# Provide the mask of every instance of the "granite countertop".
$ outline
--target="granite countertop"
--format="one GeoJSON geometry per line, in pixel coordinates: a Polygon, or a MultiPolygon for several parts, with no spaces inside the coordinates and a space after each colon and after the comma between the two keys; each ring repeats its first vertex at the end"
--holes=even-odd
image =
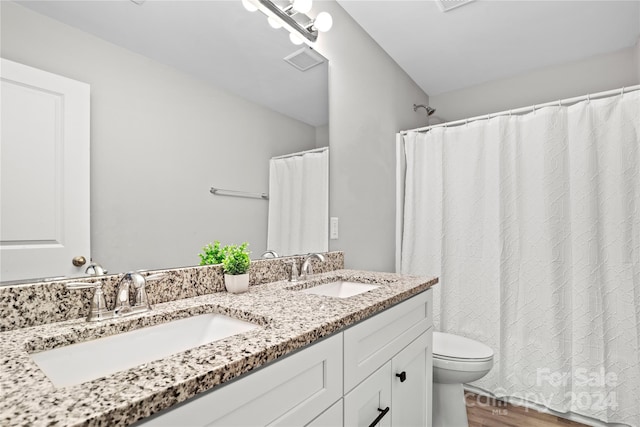
{"type": "Polygon", "coordinates": [[[140,315],[97,323],[90,323],[80,319],[47,324],[0,333],[0,426],[54,425],[59,426],[102,426],[127,425],[176,404],[364,319],[425,290],[437,282],[437,278],[347,270],[338,270],[316,275],[311,279],[294,284],[282,281],[253,286],[245,294],[214,293],[155,305],[152,311],[140,315]],[[56,388],[30,357],[30,353],[46,350],[203,313],[220,313],[259,324],[255,329],[127,370],[75,386],[56,388]],[[369,292],[344,299],[302,293],[295,290],[330,282],[336,279],[383,285],[369,292]]]}

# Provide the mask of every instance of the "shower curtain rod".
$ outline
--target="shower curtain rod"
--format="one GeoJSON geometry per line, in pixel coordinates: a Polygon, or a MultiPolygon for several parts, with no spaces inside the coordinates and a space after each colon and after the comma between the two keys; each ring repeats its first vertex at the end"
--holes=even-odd
{"type": "Polygon", "coordinates": [[[472,122],[507,115],[515,115],[528,113],[544,107],[574,104],[586,100],[609,97],[610,96],[631,92],[636,90],[640,90],[640,84],[635,86],[625,87],[618,89],[612,90],[571,98],[515,109],[468,118],[419,128],[401,131],[400,134],[405,135],[409,132],[426,132],[432,129],[440,127],[449,127],[463,125],[472,122]]]}
{"type": "Polygon", "coordinates": [[[277,159],[282,159],[292,157],[299,156],[312,153],[319,153],[328,150],[329,147],[320,147],[322,148],[318,148],[305,151],[288,154],[280,156],[272,157],[272,160],[277,159]]]}

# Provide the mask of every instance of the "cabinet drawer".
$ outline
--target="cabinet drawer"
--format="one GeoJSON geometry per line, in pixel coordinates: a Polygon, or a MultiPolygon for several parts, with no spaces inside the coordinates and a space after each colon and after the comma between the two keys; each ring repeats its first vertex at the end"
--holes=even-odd
{"type": "Polygon", "coordinates": [[[306,425],[342,396],[342,334],[338,334],[297,353],[287,357],[236,381],[193,398],[183,404],[144,421],[139,425],[150,426],[225,426],[306,425]]]}
{"type": "Polygon", "coordinates": [[[432,320],[432,301],[431,290],[428,290],[404,302],[390,308],[344,331],[344,390],[345,394],[386,362],[430,327],[432,320]]]}

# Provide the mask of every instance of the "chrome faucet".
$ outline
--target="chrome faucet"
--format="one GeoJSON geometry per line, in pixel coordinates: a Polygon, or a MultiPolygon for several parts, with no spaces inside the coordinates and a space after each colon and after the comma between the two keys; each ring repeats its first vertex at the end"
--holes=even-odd
{"type": "Polygon", "coordinates": [[[142,312],[151,310],[146,291],[146,281],[157,279],[164,275],[150,275],[147,279],[138,272],[128,272],[120,280],[118,286],[114,311],[114,315],[124,315],[133,312],[142,312]],[[135,291],[134,306],[130,305],[130,292],[135,291]]]}
{"type": "Polygon", "coordinates": [[[314,258],[321,262],[325,262],[325,258],[322,254],[318,253],[311,253],[305,257],[300,270],[300,278],[305,279],[312,275],[313,275],[313,269],[311,261],[314,258]]]}
{"type": "Polygon", "coordinates": [[[279,256],[277,252],[273,250],[266,250],[266,251],[262,253],[261,258],[265,259],[272,258],[278,258],[279,256]]]}
{"type": "Polygon", "coordinates": [[[87,274],[96,275],[96,276],[105,275],[107,272],[100,264],[95,262],[91,262],[87,267],[85,270],[86,275],[87,274]]]}
{"type": "Polygon", "coordinates": [[[161,273],[145,277],[138,272],[130,272],[123,275],[119,280],[116,295],[116,299],[113,311],[107,308],[102,288],[102,282],[88,283],[78,282],[65,284],[68,289],[78,289],[93,288],[94,290],[89,312],[87,318],[88,321],[97,321],[126,316],[151,310],[146,289],[146,282],[152,280],[157,280],[165,275],[161,273]],[[130,302],[130,291],[136,291],[133,306],[130,302]]]}

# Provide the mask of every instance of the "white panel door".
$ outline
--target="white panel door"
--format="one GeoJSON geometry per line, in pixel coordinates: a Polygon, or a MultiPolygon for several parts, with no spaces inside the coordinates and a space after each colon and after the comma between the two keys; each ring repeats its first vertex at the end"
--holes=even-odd
{"type": "Polygon", "coordinates": [[[84,271],[85,266],[73,266],[72,259],[77,256],[90,257],[89,189],[89,130],[90,124],[89,85],[1,58],[1,83],[0,214],[0,281],[75,275],[84,271]]]}
{"type": "Polygon", "coordinates": [[[432,351],[431,347],[432,337],[432,330],[428,330],[406,347],[392,359],[392,371],[393,375],[392,382],[392,426],[430,426],[430,405],[432,369],[432,351]]]}
{"type": "Polygon", "coordinates": [[[355,427],[366,427],[372,425],[375,421],[375,425],[379,427],[391,427],[391,414],[392,410],[391,405],[391,362],[388,362],[367,378],[344,397],[344,426],[355,427]]]}

